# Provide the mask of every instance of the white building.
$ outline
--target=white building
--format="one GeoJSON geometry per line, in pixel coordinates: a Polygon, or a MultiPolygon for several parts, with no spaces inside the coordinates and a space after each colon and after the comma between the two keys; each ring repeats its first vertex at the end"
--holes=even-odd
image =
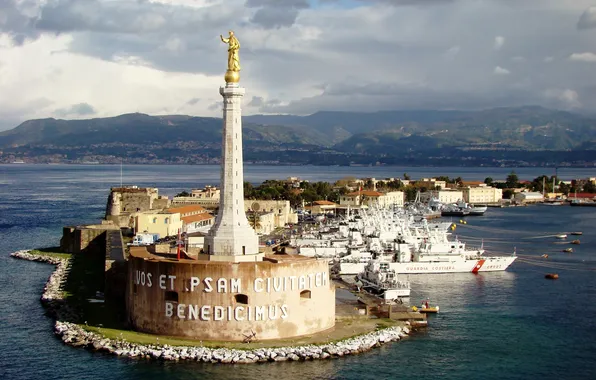
{"type": "Polygon", "coordinates": [[[525,203],[530,203],[543,202],[544,198],[542,194],[538,192],[520,192],[515,194],[514,199],[517,201],[525,203]]]}
{"type": "Polygon", "coordinates": [[[244,200],[244,206],[245,212],[250,211],[266,212],[274,214],[274,228],[283,227],[288,224],[296,224],[298,221],[298,216],[294,209],[292,209],[289,200],[244,200]]]}

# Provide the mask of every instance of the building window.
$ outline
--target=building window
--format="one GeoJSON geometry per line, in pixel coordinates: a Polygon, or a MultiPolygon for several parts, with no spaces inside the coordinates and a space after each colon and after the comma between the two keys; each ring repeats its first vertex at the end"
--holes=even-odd
{"type": "Polygon", "coordinates": [[[300,298],[311,299],[311,291],[309,290],[304,290],[300,292],[300,298]]]}
{"type": "Polygon", "coordinates": [[[154,224],[157,223],[157,218],[153,218],[153,222],[154,224]]]}
{"type": "Polygon", "coordinates": [[[126,211],[126,207],[123,207],[123,211],[126,211]]]}
{"type": "Polygon", "coordinates": [[[169,218],[165,218],[164,223],[164,224],[168,224],[169,222],[169,218]]]}
{"type": "Polygon", "coordinates": [[[236,303],[243,304],[248,304],[248,296],[244,294],[238,294],[234,296],[235,298],[236,303]]]}
{"type": "Polygon", "coordinates": [[[242,254],[245,255],[246,253],[246,247],[244,246],[242,246],[242,254]]]}
{"type": "Polygon", "coordinates": [[[174,291],[166,291],[165,294],[165,301],[176,302],[178,302],[178,293],[174,291]]]}

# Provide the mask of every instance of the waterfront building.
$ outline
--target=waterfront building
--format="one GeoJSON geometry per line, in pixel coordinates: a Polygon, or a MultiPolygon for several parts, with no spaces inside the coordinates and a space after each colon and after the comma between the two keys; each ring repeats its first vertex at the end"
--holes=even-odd
{"type": "Polygon", "coordinates": [[[447,204],[456,203],[464,199],[463,195],[463,191],[459,190],[441,190],[433,192],[434,196],[442,203],[447,204]]]}
{"type": "Polygon", "coordinates": [[[468,203],[473,204],[494,204],[502,201],[502,189],[499,189],[487,186],[484,183],[484,186],[469,186],[463,189],[463,200],[468,203]]]}
{"type": "Polygon", "coordinates": [[[395,191],[384,193],[371,190],[360,190],[340,196],[340,205],[345,206],[358,207],[362,206],[373,207],[386,207],[397,206],[402,207],[404,204],[404,193],[400,191],[395,191]]]}
{"type": "Polygon", "coordinates": [[[139,212],[134,214],[134,228],[135,232],[158,234],[160,237],[173,236],[177,235],[179,231],[182,231],[183,223],[178,212],[177,213],[166,211],[147,211],[145,212],[139,212]]]}
{"type": "MultiPolygon", "coordinates": [[[[231,31],[228,38],[221,37],[222,41],[229,44],[228,69],[225,76],[226,86],[219,89],[223,99],[223,135],[219,208],[215,222],[204,239],[202,252],[190,255],[178,248],[178,256],[150,253],[146,247],[132,247],[130,251],[127,280],[126,311],[129,323],[136,330],[149,333],[205,340],[234,341],[284,339],[313,334],[330,329],[335,325],[335,287],[330,281],[328,260],[295,255],[269,254],[259,251],[258,237],[247,217],[243,186],[243,171],[241,103],[245,90],[239,86],[240,70],[238,55],[239,42],[231,31]]],[[[254,205],[254,200],[251,205],[253,213],[257,207],[274,216],[283,214],[277,204],[268,208],[254,205]]]]}
{"type": "Polygon", "coordinates": [[[526,203],[532,203],[543,202],[544,198],[542,194],[538,192],[534,192],[525,191],[514,194],[514,199],[519,202],[526,203]]]}

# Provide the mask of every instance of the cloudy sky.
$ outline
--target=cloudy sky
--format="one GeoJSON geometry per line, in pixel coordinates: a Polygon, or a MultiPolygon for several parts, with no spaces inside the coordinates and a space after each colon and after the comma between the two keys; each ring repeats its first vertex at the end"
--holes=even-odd
{"type": "Polygon", "coordinates": [[[535,104],[587,113],[596,109],[596,0],[0,0],[0,130],[15,127],[19,122],[33,118],[84,118],[110,116],[131,112],[219,116],[221,111],[219,92],[226,66],[227,48],[218,38],[232,28],[241,42],[242,84],[246,89],[244,113],[282,113],[309,114],[320,110],[477,109],[498,106],[535,104]]]}

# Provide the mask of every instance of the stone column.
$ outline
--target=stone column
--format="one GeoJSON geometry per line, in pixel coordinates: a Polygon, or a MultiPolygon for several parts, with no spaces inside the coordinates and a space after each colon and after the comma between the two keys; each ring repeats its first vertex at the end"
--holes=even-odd
{"type": "Polygon", "coordinates": [[[258,237],[248,221],[244,209],[243,173],[241,103],[245,90],[236,83],[227,83],[225,87],[220,87],[220,93],[223,97],[223,122],[222,145],[221,178],[221,185],[219,211],[214,224],[205,240],[204,252],[210,255],[210,260],[233,261],[252,261],[262,259],[262,255],[259,254],[258,237]]]}

